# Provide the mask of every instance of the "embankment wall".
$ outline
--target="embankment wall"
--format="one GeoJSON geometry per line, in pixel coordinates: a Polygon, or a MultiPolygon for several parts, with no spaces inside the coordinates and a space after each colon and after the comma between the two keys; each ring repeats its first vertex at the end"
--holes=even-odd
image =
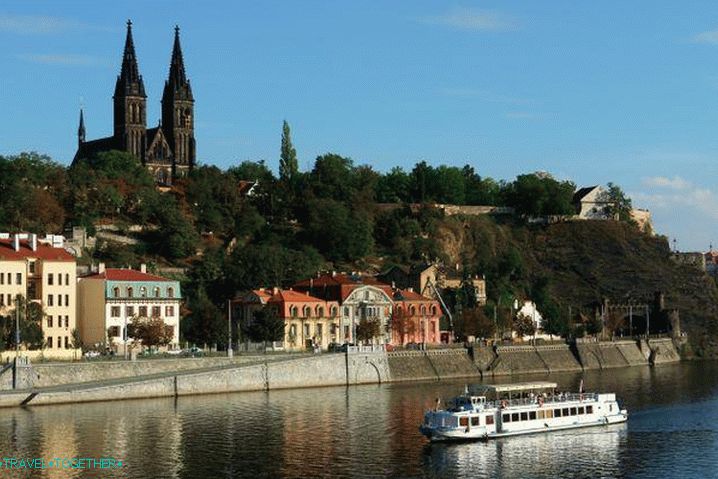
{"type": "Polygon", "coordinates": [[[468,377],[480,377],[480,371],[472,361],[465,349],[447,349],[443,350],[411,351],[398,351],[386,353],[393,381],[439,380],[444,379],[468,377]]]}

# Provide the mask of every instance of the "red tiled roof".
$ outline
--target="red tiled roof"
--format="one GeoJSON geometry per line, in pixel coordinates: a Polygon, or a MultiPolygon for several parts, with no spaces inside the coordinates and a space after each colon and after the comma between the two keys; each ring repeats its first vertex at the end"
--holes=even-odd
{"type": "Polygon", "coordinates": [[[38,242],[36,251],[31,250],[28,240],[21,240],[19,251],[14,251],[11,239],[0,239],[0,261],[21,261],[30,258],[34,258],[46,261],[51,261],[74,262],[75,258],[73,255],[61,248],[55,248],[46,244],[38,242]]]}
{"type": "Polygon", "coordinates": [[[420,294],[413,291],[398,289],[394,291],[393,299],[397,301],[434,301],[430,298],[425,297],[420,294]]]}
{"type": "Polygon", "coordinates": [[[84,278],[89,279],[105,279],[115,281],[172,281],[172,280],[162,277],[150,274],[144,273],[140,271],[130,269],[108,268],[102,273],[92,274],[84,278]]]}

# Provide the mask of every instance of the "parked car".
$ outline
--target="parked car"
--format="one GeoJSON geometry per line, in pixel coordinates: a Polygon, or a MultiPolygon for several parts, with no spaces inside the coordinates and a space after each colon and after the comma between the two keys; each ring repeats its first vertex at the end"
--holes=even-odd
{"type": "Polygon", "coordinates": [[[333,342],[328,345],[328,352],[341,352],[343,347],[341,344],[334,342],[333,342]]]}
{"type": "Polygon", "coordinates": [[[87,359],[91,359],[99,357],[101,354],[97,351],[87,351],[82,355],[87,359]]]}

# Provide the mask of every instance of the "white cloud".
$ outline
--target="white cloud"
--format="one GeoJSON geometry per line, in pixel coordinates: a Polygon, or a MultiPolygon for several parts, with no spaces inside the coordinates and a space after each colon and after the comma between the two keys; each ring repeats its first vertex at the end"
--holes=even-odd
{"type": "Polygon", "coordinates": [[[53,65],[62,65],[85,66],[103,64],[103,61],[93,56],[78,54],[28,54],[24,55],[18,55],[17,57],[25,61],[42,64],[53,65]]]}
{"type": "Polygon", "coordinates": [[[692,186],[690,182],[678,176],[671,178],[660,176],[654,177],[644,177],[641,182],[645,186],[657,188],[666,188],[676,190],[682,190],[690,188],[692,186]]]}
{"type": "Polygon", "coordinates": [[[718,44],[718,30],[714,30],[712,31],[707,31],[699,33],[690,38],[693,43],[714,44],[718,44]]]}
{"type": "Polygon", "coordinates": [[[463,7],[455,7],[440,15],[423,17],[418,20],[424,23],[445,26],[452,28],[461,30],[482,31],[505,31],[514,30],[517,26],[514,20],[497,11],[463,7]]]}

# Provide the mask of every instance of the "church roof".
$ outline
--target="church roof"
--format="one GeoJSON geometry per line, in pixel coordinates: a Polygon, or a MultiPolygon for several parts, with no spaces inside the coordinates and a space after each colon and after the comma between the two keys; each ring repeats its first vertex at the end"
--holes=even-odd
{"type": "Polygon", "coordinates": [[[179,28],[176,25],[173,49],[171,59],[169,75],[164,87],[163,98],[170,96],[192,101],[193,96],[189,80],[187,79],[185,69],[181,47],[179,33],[179,28]]]}
{"type": "Polygon", "coordinates": [[[76,154],[73,163],[79,159],[87,159],[96,157],[99,153],[112,150],[123,150],[122,146],[115,137],[107,137],[80,143],[76,154]]]}

